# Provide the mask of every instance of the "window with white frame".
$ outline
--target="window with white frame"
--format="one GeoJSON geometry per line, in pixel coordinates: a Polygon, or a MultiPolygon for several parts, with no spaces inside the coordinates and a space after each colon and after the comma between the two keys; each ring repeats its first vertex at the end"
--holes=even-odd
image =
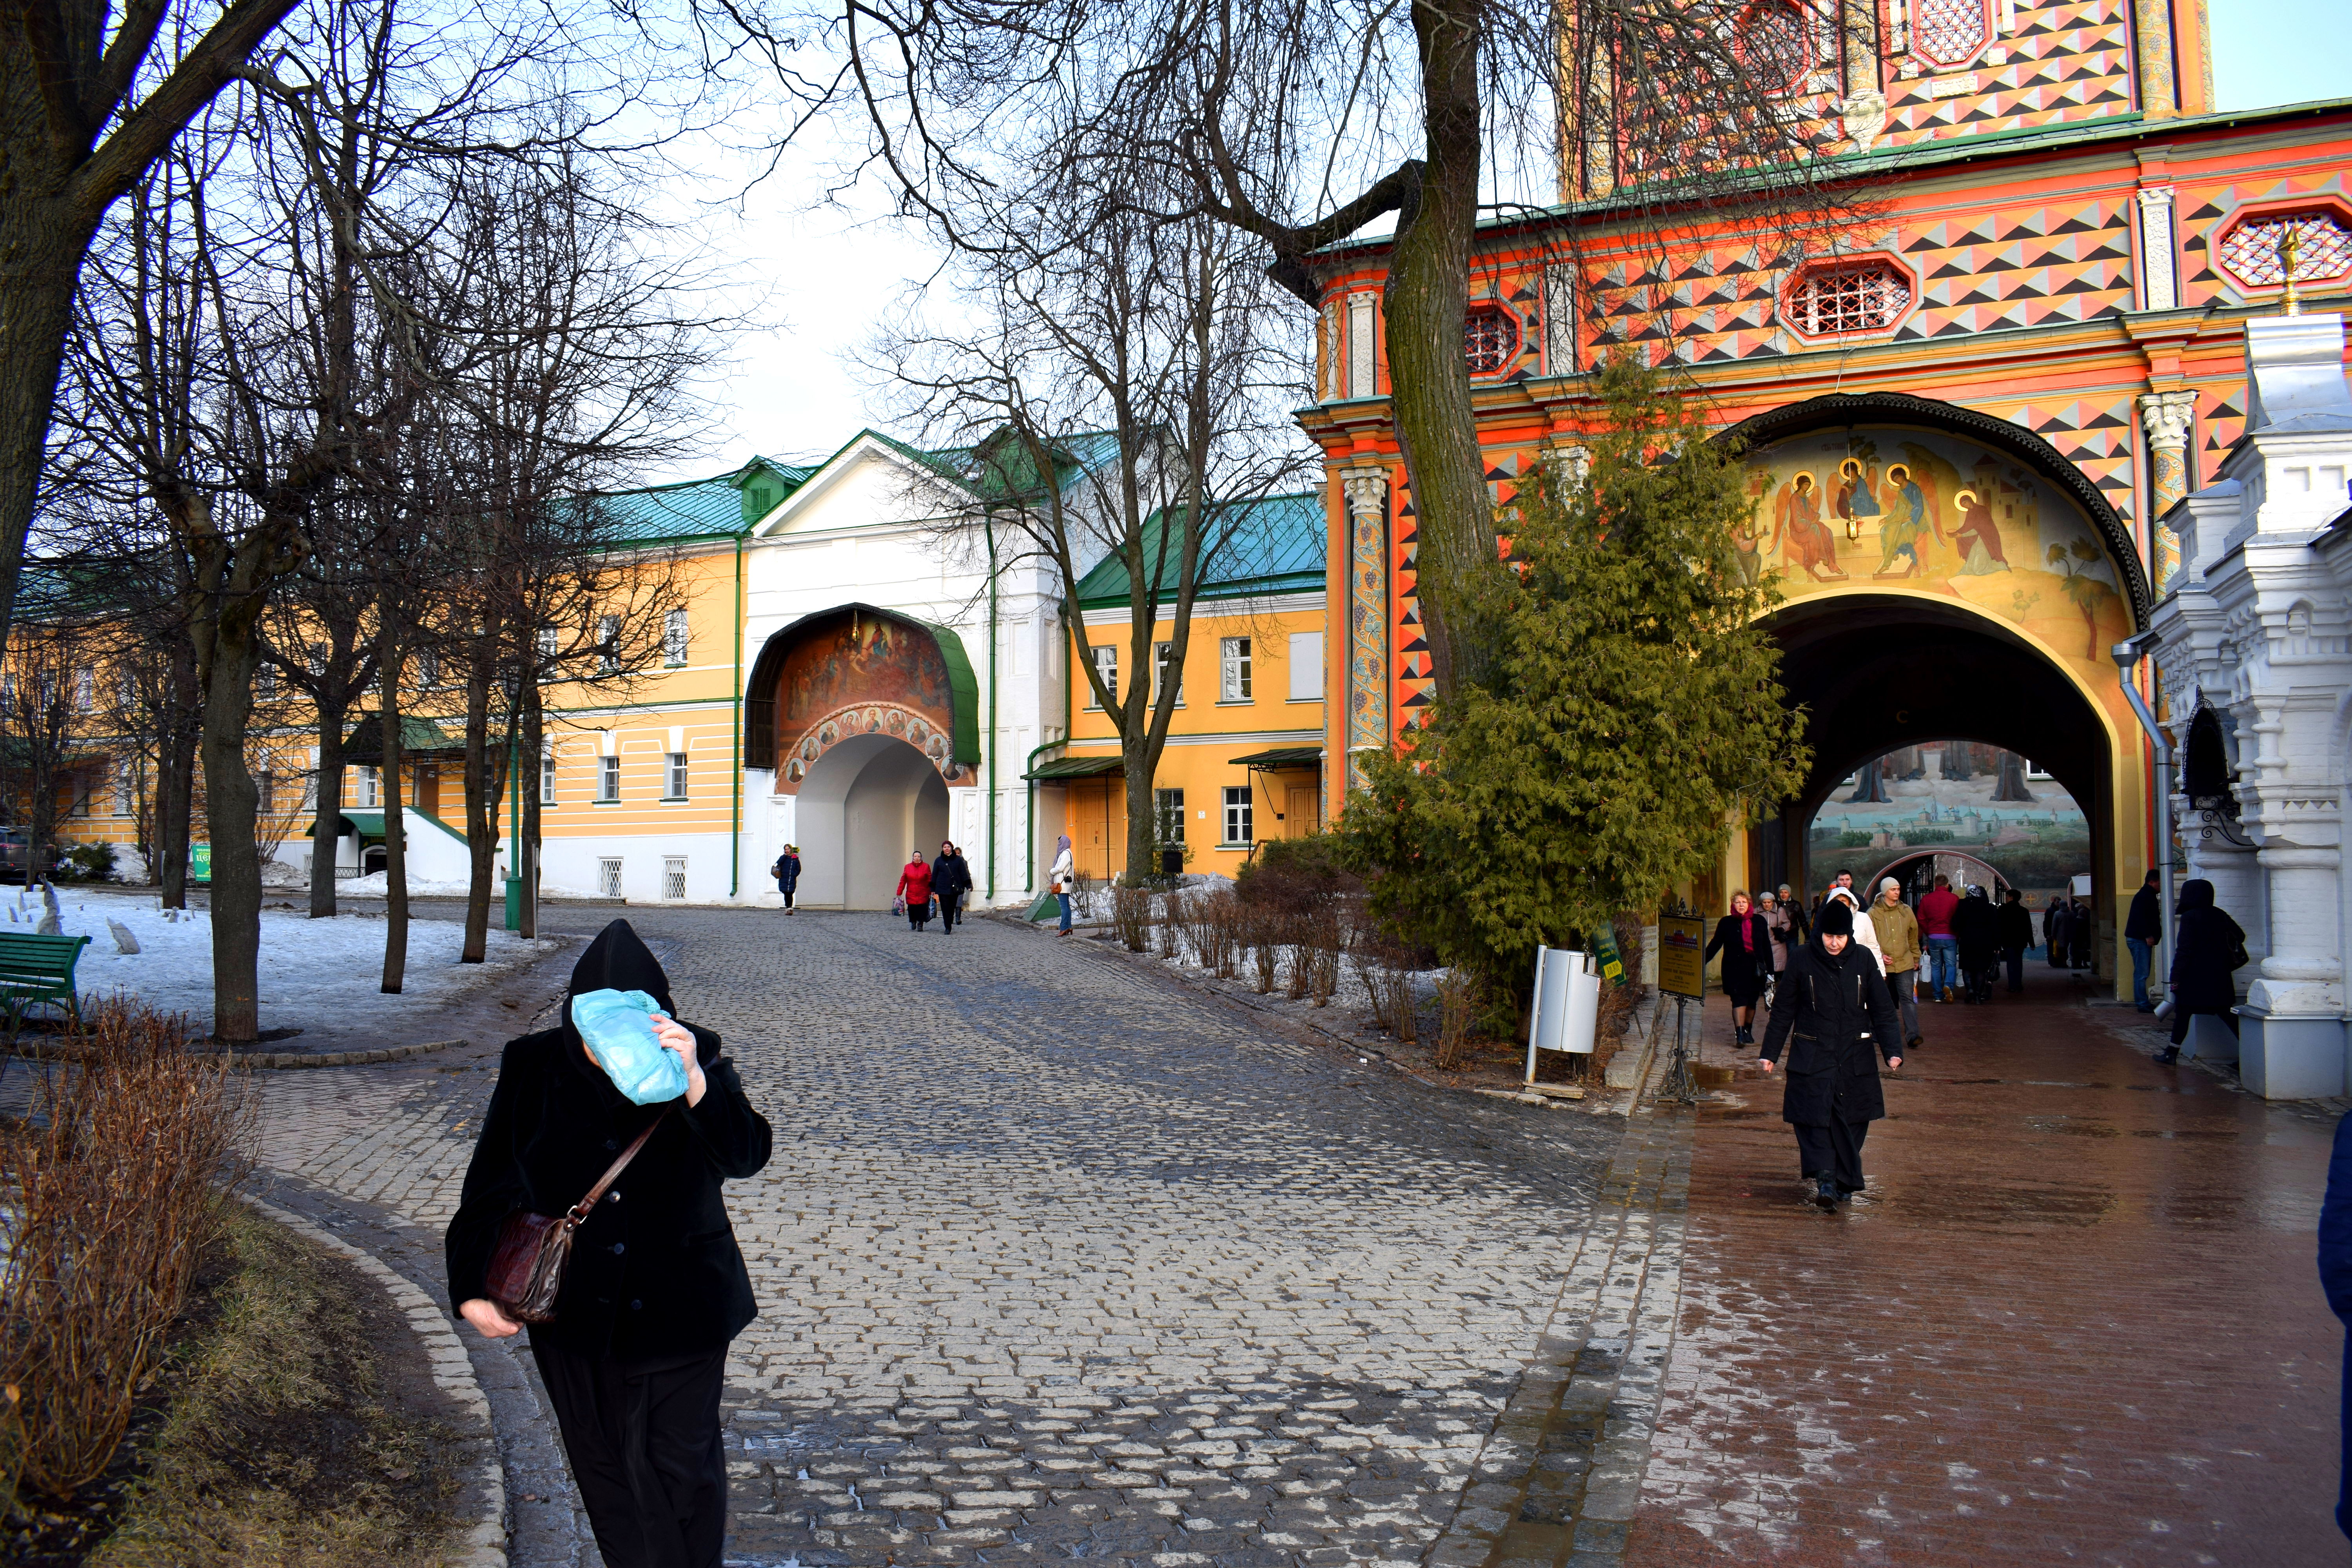
{"type": "Polygon", "coordinates": [[[1164,690],[1169,680],[1173,678],[1176,689],[1174,701],[1179,707],[1184,704],[1184,696],[1181,669],[1175,661],[1173,642],[1155,644],[1155,679],[1159,684],[1155,690],[1155,700],[1158,690],[1164,690]]]}
{"type": "Polygon", "coordinates": [[[255,677],[255,694],[262,700],[275,700],[278,693],[279,670],[275,662],[265,658],[257,668],[255,677]]]}
{"type": "Polygon", "coordinates": [[[1323,658],[1324,643],[1322,632],[1291,633],[1288,639],[1288,699],[1293,701],[1320,700],[1324,694],[1323,658]]]}
{"type": "Polygon", "coordinates": [[[265,815],[274,814],[277,808],[277,776],[273,770],[264,769],[255,775],[257,796],[257,810],[265,815]]]}
{"type": "Polygon", "coordinates": [[[663,882],[663,898],[669,900],[684,900],[687,895],[687,859],[682,857],[671,857],[664,858],[663,882]]]}
{"type": "Polygon", "coordinates": [[[306,668],[313,679],[324,677],[328,660],[329,646],[323,643],[311,643],[308,647],[306,654],[306,668]]]}
{"type": "Polygon", "coordinates": [[[542,626],[536,635],[539,656],[542,660],[551,661],[557,658],[561,652],[561,635],[559,629],[553,626],[542,626]]]}
{"type": "Polygon", "coordinates": [[[597,801],[605,803],[617,802],[620,798],[620,759],[615,754],[598,757],[598,787],[597,801]]]}
{"type": "Polygon", "coordinates": [[[1220,646],[1220,700],[1229,702],[1246,701],[1252,698],[1252,639],[1245,637],[1222,638],[1220,646]]]}
{"type": "Polygon", "coordinates": [[[688,797],[688,754],[683,751],[667,752],[665,784],[665,799],[682,800],[688,797]]]}
{"type": "Polygon", "coordinates": [[[1154,791],[1155,816],[1155,841],[1161,845],[1181,845],[1185,839],[1185,817],[1184,791],[1180,788],[1159,788],[1154,791]]]}
{"type": "Polygon", "coordinates": [[[372,808],[381,805],[381,775],[378,768],[363,764],[358,767],[357,795],[359,806],[372,808]]]}
{"type": "Polygon", "coordinates": [[[606,858],[599,859],[598,884],[600,895],[608,898],[618,898],[622,896],[623,860],[617,858],[606,858]]]}
{"type": "Polygon", "coordinates": [[[1253,843],[1253,787],[1244,785],[1225,787],[1223,791],[1223,843],[1231,845],[1253,843]]]}
{"type": "Polygon", "coordinates": [[[688,616],[687,609],[677,608],[666,613],[664,626],[664,658],[666,666],[673,668],[685,666],[688,661],[689,640],[688,616]]]}
{"type": "Polygon", "coordinates": [[[542,805],[556,805],[556,782],[557,762],[554,752],[551,749],[542,752],[540,764],[540,800],[542,805]]]}
{"type": "MultiPolygon", "coordinates": [[[[1109,701],[1115,704],[1118,700],[1118,650],[1115,645],[1092,646],[1089,650],[1109,701]]],[[[1103,705],[1098,701],[1089,700],[1088,707],[1097,709],[1103,705]]]]}
{"type": "Polygon", "coordinates": [[[132,765],[128,761],[118,763],[115,771],[112,806],[112,814],[119,816],[128,816],[135,814],[135,776],[132,765]]]}
{"type": "Polygon", "coordinates": [[[600,671],[607,675],[615,672],[619,666],[618,644],[620,629],[619,616],[604,616],[597,618],[595,638],[597,647],[600,671]]]}
{"type": "Polygon", "coordinates": [[[440,660],[436,650],[425,648],[417,652],[414,664],[416,687],[423,689],[436,689],[440,684],[440,660]]]}
{"type": "Polygon", "coordinates": [[[94,668],[85,667],[77,671],[75,680],[75,707],[78,711],[87,713],[94,711],[95,706],[96,679],[94,668]]]}

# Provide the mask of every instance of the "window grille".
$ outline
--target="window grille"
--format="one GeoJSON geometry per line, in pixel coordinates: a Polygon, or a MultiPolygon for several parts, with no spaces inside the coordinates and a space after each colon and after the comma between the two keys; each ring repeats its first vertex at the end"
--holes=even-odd
{"type": "Polygon", "coordinates": [[[1246,701],[1252,697],[1252,645],[1249,637],[1228,637],[1221,640],[1221,700],[1227,701],[1246,701]]]}
{"type": "Polygon", "coordinates": [[[1472,305],[1465,321],[1465,351],[1473,375],[1493,374],[1506,368],[1517,354],[1520,336],[1519,324],[1512,313],[1498,304],[1489,302],[1472,305]]]}
{"type": "Polygon", "coordinates": [[[2288,279],[2281,251],[2290,233],[2295,237],[2294,278],[2298,284],[2336,278],[2352,268],[2352,230],[2336,212],[2321,211],[2267,216],[2242,222],[2231,229],[2221,244],[2221,260],[2239,280],[2254,288],[2280,288],[2288,279]]]}
{"type": "Polygon", "coordinates": [[[1806,18],[1801,8],[1786,0],[1763,0],[1748,9],[1739,21],[1735,37],[1736,53],[1742,66],[1768,92],[1786,91],[1810,71],[1815,60],[1806,18]]]}
{"type": "Polygon", "coordinates": [[[1803,275],[1789,293],[1788,316],[1791,325],[1809,335],[1881,331],[1895,324],[1911,300],[1907,277],[1898,268],[1885,260],[1819,268],[1803,275]]]}
{"type": "Polygon", "coordinates": [[[683,752],[667,752],[665,797],[673,800],[682,800],[688,796],[688,753],[683,752]]]}
{"type": "Polygon", "coordinates": [[[666,614],[664,627],[664,657],[666,666],[674,668],[685,666],[688,661],[689,637],[688,612],[682,608],[669,611],[666,614]]]}
{"type": "Polygon", "coordinates": [[[616,858],[605,858],[599,860],[598,886],[601,896],[608,898],[621,898],[623,859],[616,858]]]}
{"type": "Polygon", "coordinates": [[[616,756],[601,756],[599,760],[599,779],[598,800],[604,802],[614,802],[620,799],[620,759],[616,756]]]}
{"type": "Polygon", "coordinates": [[[551,750],[542,753],[540,767],[540,800],[542,805],[556,805],[556,758],[551,750]]]}
{"type": "Polygon", "coordinates": [[[543,660],[553,660],[561,654],[561,634],[557,627],[546,626],[540,629],[537,635],[537,646],[540,658],[543,660]]]}
{"type": "Polygon", "coordinates": [[[1991,38],[1987,0],[1915,0],[1911,35],[1914,50],[1927,60],[1942,66],[1960,66],[1971,61],[1991,38]]]}
{"type": "Polygon", "coordinates": [[[684,900],[687,896],[687,861],[685,858],[673,857],[664,858],[663,885],[663,898],[669,900],[684,900]]]}
{"type": "Polygon", "coordinates": [[[1224,836],[1223,842],[1229,844],[1248,844],[1253,842],[1253,788],[1245,785],[1237,787],[1228,786],[1223,790],[1224,836]]]}

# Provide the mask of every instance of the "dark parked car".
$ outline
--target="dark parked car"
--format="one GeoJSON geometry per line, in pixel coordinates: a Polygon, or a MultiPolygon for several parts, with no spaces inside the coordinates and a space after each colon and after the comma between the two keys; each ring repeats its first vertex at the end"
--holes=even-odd
{"type": "Polygon", "coordinates": [[[26,829],[15,827],[0,827],[0,882],[26,880],[29,847],[29,834],[26,829]]]}

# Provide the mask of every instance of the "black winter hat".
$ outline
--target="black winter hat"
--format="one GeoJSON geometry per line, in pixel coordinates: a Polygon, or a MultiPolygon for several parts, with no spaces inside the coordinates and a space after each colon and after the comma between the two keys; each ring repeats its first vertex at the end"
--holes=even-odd
{"type": "Polygon", "coordinates": [[[1825,905],[1819,918],[1818,930],[1822,935],[1852,936],[1853,932],[1853,913],[1851,906],[1843,900],[1832,899],[1825,905]]]}

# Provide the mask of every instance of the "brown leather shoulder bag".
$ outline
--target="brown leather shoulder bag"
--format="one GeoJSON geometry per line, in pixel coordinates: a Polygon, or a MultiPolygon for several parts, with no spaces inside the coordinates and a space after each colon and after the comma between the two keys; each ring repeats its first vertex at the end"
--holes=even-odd
{"type": "Polygon", "coordinates": [[[529,1324],[551,1321],[572,1249],[573,1233],[667,1118],[667,1112],[646,1127],[617,1157],[584,1196],[560,1217],[522,1210],[512,1211],[502,1219],[485,1280],[487,1294],[509,1317],[529,1324]]]}

